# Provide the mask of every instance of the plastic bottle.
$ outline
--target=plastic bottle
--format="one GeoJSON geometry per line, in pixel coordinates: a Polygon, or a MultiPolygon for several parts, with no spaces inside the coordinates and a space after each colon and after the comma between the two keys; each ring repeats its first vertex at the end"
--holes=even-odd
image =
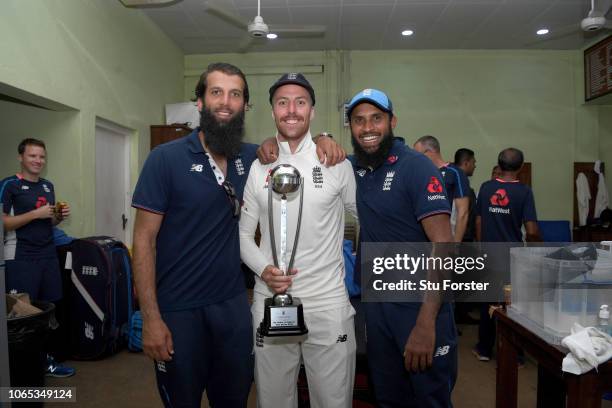
{"type": "Polygon", "coordinates": [[[598,329],[607,334],[612,335],[612,328],[609,323],[610,314],[609,310],[608,305],[604,304],[600,306],[600,309],[598,317],[598,329]]]}

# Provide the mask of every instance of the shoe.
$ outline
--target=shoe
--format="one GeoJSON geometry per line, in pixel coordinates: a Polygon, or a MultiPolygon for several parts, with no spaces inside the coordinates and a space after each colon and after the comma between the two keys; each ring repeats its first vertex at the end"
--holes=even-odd
{"type": "Polygon", "coordinates": [[[490,361],[490,357],[482,354],[477,350],[473,348],[472,353],[479,361],[487,362],[490,361]]]}
{"type": "Polygon", "coordinates": [[[51,377],[64,378],[73,376],[77,371],[73,368],[56,362],[53,357],[47,355],[47,363],[45,375],[51,377]]]}

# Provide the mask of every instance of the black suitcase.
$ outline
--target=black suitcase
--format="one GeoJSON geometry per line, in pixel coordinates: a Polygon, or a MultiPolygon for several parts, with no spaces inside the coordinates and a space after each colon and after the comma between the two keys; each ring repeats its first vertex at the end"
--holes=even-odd
{"type": "Polygon", "coordinates": [[[70,346],[71,356],[76,359],[96,359],[116,353],[127,344],[129,325],[135,308],[132,284],[131,264],[128,250],[123,243],[111,237],[98,236],[74,240],[70,245],[66,258],[65,266],[69,271],[71,283],[68,296],[69,320],[70,346]]]}

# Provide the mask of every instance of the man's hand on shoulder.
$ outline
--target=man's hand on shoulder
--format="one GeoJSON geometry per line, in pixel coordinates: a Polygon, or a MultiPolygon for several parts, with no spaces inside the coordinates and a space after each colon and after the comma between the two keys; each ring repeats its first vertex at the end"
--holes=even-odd
{"type": "Polygon", "coordinates": [[[272,137],[272,138],[265,139],[257,149],[256,153],[259,160],[262,164],[270,164],[276,161],[278,157],[279,148],[276,138],[272,137]]]}
{"type": "Polygon", "coordinates": [[[341,145],[334,141],[330,134],[323,132],[314,137],[313,140],[316,144],[316,150],[319,161],[327,167],[330,167],[342,162],[346,159],[346,152],[341,145]]]}

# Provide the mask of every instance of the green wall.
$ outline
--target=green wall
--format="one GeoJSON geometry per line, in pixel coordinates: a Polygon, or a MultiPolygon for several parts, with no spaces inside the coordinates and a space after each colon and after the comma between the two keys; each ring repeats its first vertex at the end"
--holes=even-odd
{"type": "Polygon", "coordinates": [[[410,145],[420,136],[430,133],[440,139],[444,158],[452,162],[455,149],[466,147],[476,150],[478,167],[471,183],[476,188],[487,179],[501,149],[511,146],[523,149],[527,161],[532,162],[532,182],[540,219],[572,219],[573,170],[572,163],[578,161],[606,160],[612,167],[612,120],[606,107],[583,105],[582,51],[394,51],[373,51],[196,55],[185,56],[185,98],[191,98],[197,75],[212,61],[225,61],[238,64],[246,73],[255,100],[261,101],[247,117],[248,140],[260,141],[274,132],[266,90],[280,73],[322,65],[325,86],[315,87],[318,102],[322,94],[326,105],[317,106],[317,121],[312,125],[313,133],[330,129],[348,150],[352,150],[348,129],[342,127],[341,105],[359,90],[368,87],[380,88],[388,93],[393,102],[398,120],[396,135],[404,137],[410,145]],[[273,69],[276,75],[261,75],[273,69]]]}
{"type": "Polygon", "coordinates": [[[0,93],[51,109],[47,110],[5,102],[0,103],[0,174],[12,174],[18,169],[16,158],[16,143],[25,136],[41,138],[47,143],[49,160],[46,175],[56,184],[57,196],[72,203],[74,216],[64,226],[69,233],[79,236],[95,233],[95,120],[99,117],[133,130],[131,144],[132,160],[131,165],[132,187],[149,147],[149,125],[163,123],[165,104],[181,101],[184,69],[182,52],[141,11],[126,9],[116,0],[2,0],[0,9],[0,93]]]}
{"type": "Polygon", "coordinates": [[[331,51],[284,53],[185,55],[140,11],[125,8],[116,0],[2,0],[0,6],[0,93],[47,108],[43,109],[7,102],[0,102],[0,175],[16,172],[15,145],[25,135],[43,138],[48,144],[49,161],[46,175],[56,184],[58,195],[72,203],[76,213],[66,229],[75,236],[95,233],[95,170],[94,137],[95,119],[99,117],[132,129],[132,185],[149,148],[149,125],[163,123],[164,104],[191,99],[198,76],[211,61],[229,61],[243,68],[250,82],[252,107],[247,114],[247,139],[256,143],[275,133],[268,101],[268,88],[278,76],[287,71],[304,71],[314,84],[317,94],[316,115],[312,128],[314,132],[329,130],[350,151],[350,134],[342,124],[342,104],[363,87],[379,87],[388,92],[394,102],[399,121],[396,133],[411,143],[422,134],[433,134],[441,139],[444,155],[449,161],[456,148],[469,147],[477,151],[478,168],[472,182],[476,188],[486,179],[500,149],[512,145],[524,150],[527,160],[533,163],[533,185],[541,219],[572,219],[572,161],[603,160],[612,167],[612,107],[583,104],[582,51],[331,51]]]}

